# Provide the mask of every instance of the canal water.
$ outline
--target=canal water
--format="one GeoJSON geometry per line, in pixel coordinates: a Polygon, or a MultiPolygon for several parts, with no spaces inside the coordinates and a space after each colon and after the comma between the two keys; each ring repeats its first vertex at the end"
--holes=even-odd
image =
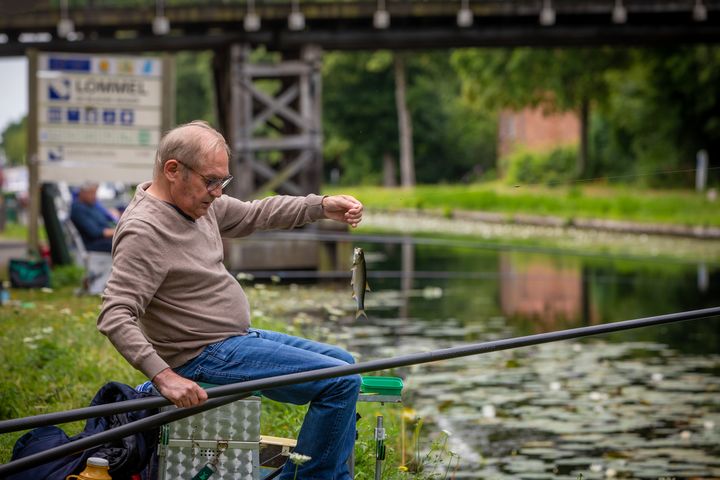
{"type": "MultiPolygon", "coordinates": [[[[454,478],[592,479],[611,478],[720,478],[720,318],[704,319],[415,366],[392,372],[405,380],[404,402],[424,422],[426,431],[448,432],[447,446],[461,463],[454,478]]],[[[318,331],[329,341],[341,343],[364,360],[421,352],[464,344],[716,306],[720,305],[720,266],[644,258],[567,255],[547,250],[477,247],[456,242],[429,243],[408,238],[390,243],[355,243],[365,249],[371,288],[365,299],[369,320],[352,321],[354,309],[345,279],[332,285],[335,292],[322,299],[324,324],[318,331]]]]}

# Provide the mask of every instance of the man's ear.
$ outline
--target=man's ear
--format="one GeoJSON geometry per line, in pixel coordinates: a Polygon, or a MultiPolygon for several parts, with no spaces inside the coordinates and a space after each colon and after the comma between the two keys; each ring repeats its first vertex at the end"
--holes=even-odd
{"type": "Polygon", "coordinates": [[[178,178],[181,173],[179,168],[179,164],[177,160],[173,159],[168,159],[165,163],[163,167],[163,173],[167,180],[171,183],[175,182],[178,178]]]}

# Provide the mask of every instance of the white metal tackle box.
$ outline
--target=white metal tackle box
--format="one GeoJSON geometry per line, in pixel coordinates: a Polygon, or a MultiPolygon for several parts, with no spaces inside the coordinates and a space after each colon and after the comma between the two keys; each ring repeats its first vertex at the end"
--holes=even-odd
{"type": "MultiPolygon", "coordinates": [[[[260,479],[259,458],[260,424],[260,397],[249,397],[244,399],[164,425],[161,429],[160,440],[158,448],[158,480],[192,479],[207,463],[214,463],[218,470],[211,476],[211,480],[256,480],[260,479]]],[[[176,407],[164,407],[170,409],[176,407]]]]}

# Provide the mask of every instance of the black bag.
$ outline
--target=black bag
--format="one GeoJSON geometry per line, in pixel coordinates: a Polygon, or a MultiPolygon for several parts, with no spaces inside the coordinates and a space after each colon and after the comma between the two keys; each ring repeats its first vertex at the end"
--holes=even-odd
{"type": "Polygon", "coordinates": [[[9,264],[9,275],[12,288],[41,288],[50,286],[50,271],[48,263],[45,259],[38,260],[22,259],[10,259],[9,264]]]}
{"type": "MultiPolygon", "coordinates": [[[[56,480],[64,480],[68,475],[80,473],[85,467],[87,458],[94,456],[107,459],[110,465],[110,475],[115,480],[130,480],[133,474],[140,473],[142,479],[155,479],[157,475],[150,465],[157,447],[159,428],[155,427],[139,433],[57,459],[34,465],[18,473],[8,476],[3,480],[25,480],[29,479],[56,480]]],[[[91,418],[87,420],[83,432],[69,438],[62,429],[55,426],[45,426],[34,429],[20,437],[13,448],[12,460],[16,460],[99,433],[146,418],[157,413],[157,409],[146,409],[91,418]]],[[[116,382],[109,382],[98,391],[90,405],[102,405],[148,397],[152,395],[136,392],[132,387],[116,382]]]]}

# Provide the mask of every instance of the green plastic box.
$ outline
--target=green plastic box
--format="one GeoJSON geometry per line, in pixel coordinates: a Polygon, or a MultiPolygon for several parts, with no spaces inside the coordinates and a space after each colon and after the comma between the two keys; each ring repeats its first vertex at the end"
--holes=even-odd
{"type": "Polygon", "coordinates": [[[401,395],[403,386],[403,382],[401,378],[397,377],[373,376],[363,376],[361,386],[360,392],[366,394],[390,395],[397,396],[401,395]]]}

